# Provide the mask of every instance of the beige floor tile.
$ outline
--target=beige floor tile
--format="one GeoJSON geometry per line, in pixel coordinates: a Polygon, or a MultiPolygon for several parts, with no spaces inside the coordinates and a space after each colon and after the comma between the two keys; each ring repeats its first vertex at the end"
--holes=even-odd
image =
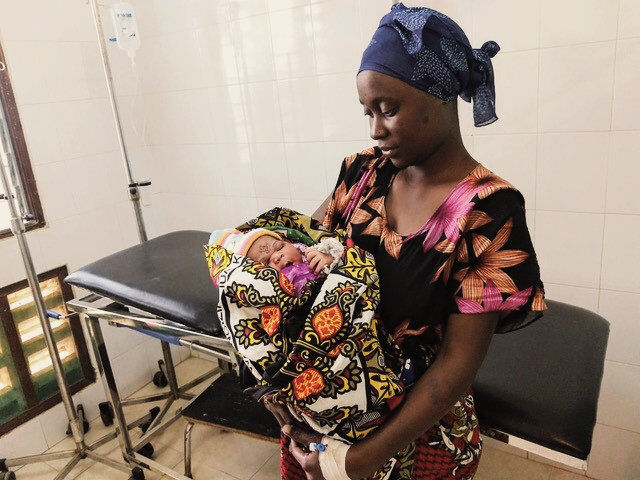
{"type": "MultiPolygon", "coordinates": [[[[192,474],[194,479],[199,480],[238,480],[238,478],[204,464],[203,462],[192,462],[192,474]]],[[[181,462],[173,468],[179,472],[184,472],[184,462],[181,462]]],[[[160,479],[163,480],[171,480],[170,477],[165,476],[160,479]]],[[[240,480],[245,480],[244,478],[240,478],[240,480]]]]}
{"type": "Polygon", "coordinates": [[[17,478],[27,480],[52,480],[57,474],[59,472],[42,461],[41,463],[32,464],[26,465],[15,470],[17,478]]]}
{"type": "Polygon", "coordinates": [[[130,473],[126,473],[101,463],[95,463],[87,469],[83,471],[76,476],[69,476],[68,480],[128,480],[130,476],[130,473]]]}
{"type": "MultiPolygon", "coordinates": [[[[586,475],[586,471],[571,467],[552,460],[546,458],[529,452],[528,457],[530,460],[552,466],[556,468],[581,477],[584,479],[586,475]]],[[[567,478],[572,478],[571,476],[567,478]]]]}
{"type": "Polygon", "coordinates": [[[274,453],[260,469],[252,476],[250,480],[272,480],[280,478],[281,475],[280,470],[280,460],[281,456],[279,450],[274,453]]]}
{"type": "Polygon", "coordinates": [[[210,428],[211,435],[199,442],[194,442],[192,453],[193,463],[203,462],[210,467],[242,479],[247,479],[256,473],[279,448],[276,443],[252,438],[245,435],[210,428]]]}
{"type": "Polygon", "coordinates": [[[483,448],[489,448],[495,450],[500,450],[506,453],[520,457],[527,458],[527,452],[521,449],[505,443],[483,435],[483,448]]]}
{"type": "Polygon", "coordinates": [[[474,480],[549,480],[553,467],[539,463],[495,449],[489,448],[484,449],[480,462],[478,471],[474,480]]]}
{"type": "Polygon", "coordinates": [[[557,468],[554,468],[551,474],[550,480],[584,480],[588,478],[584,475],[582,475],[557,468]]]}

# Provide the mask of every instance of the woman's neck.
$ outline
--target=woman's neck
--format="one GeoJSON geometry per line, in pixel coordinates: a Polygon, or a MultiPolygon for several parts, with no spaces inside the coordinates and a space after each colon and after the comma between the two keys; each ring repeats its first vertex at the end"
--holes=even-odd
{"type": "Polygon", "coordinates": [[[459,137],[439,144],[422,162],[403,169],[400,173],[407,184],[439,185],[454,182],[466,176],[478,164],[467,151],[462,142],[461,138],[459,137]]]}

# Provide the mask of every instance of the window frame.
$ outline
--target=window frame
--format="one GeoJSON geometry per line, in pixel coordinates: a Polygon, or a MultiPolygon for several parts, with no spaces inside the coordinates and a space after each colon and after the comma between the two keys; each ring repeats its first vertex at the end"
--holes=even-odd
{"type": "MultiPolygon", "coordinates": [[[[4,111],[13,148],[18,171],[30,213],[34,216],[34,220],[25,227],[27,231],[43,227],[46,224],[30,159],[11,84],[6,61],[2,47],[0,44],[0,61],[4,68],[0,72],[0,106],[4,111]]],[[[13,234],[10,228],[0,230],[0,239],[11,237],[13,234]]]]}
{"type": "MultiPolygon", "coordinates": [[[[60,392],[40,402],[37,400],[27,362],[24,356],[23,349],[16,326],[10,311],[7,295],[11,293],[29,287],[28,280],[23,280],[0,288],[0,321],[3,325],[9,348],[23,391],[28,406],[26,410],[15,417],[0,425],[0,437],[62,402],[60,392]]],[[[74,395],[97,381],[96,372],[92,365],[79,315],[75,313],[68,318],[72,336],[75,343],[77,355],[84,375],[83,379],[69,386],[69,394],[74,395]]],[[[63,280],[69,275],[66,265],[48,271],[38,275],[38,281],[42,282],[50,279],[57,278],[61,288],[63,298],[65,303],[74,298],[72,287],[63,280]]]]}

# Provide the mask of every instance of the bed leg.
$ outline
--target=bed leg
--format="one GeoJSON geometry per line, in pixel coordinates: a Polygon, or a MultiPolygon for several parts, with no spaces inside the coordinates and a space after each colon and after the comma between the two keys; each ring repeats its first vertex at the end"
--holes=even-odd
{"type": "Polygon", "coordinates": [[[191,468],[191,434],[194,423],[188,422],[185,428],[184,439],[184,454],[185,476],[193,479],[191,468]]]}
{"type": "Polygon", "coordinates": [[[172,357],[169,343],[162,341],[161,342],[163,354],[167,377],[168,382],[173,396],[176,401],[179,397],[179,388],[177,382],[174,363],[172,357]]]}

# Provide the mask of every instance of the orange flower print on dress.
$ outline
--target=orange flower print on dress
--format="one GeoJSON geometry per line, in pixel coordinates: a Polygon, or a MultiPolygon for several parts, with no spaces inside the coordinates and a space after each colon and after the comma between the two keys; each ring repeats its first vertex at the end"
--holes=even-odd
{"type": "Polygon", "coordinates": [[[311,395],[317,395],[324,389],[325,385],[322,375],[316,368],[307,368],[293,380],[293,388],[295,397],[300,401],[311,395]]]}
{"type": "Polygon", "coordinates": [[[266,333],[271,336],[278,330],[281,320],[281,313],[280,308],[276,305],[267,305],[269,306],[260,307],[261,315],[261,320],[262,326],[266,333]]]}
{"type": "Polygon", "coordinates": [[[295,293],[295,287],[293,283],[283,274],[279,272],[279,283],[284,292],[289,295],[294,295],[295,293]]]}
{"type": "Polygon", "coordinates": [[[338,305],[334,305],[333,307],[322,309],[313,316],[312,321],[313,328],[318,335],[321,341],[323,341],[334,336],[339,331],[343,324],[344,319],[341,311],[338,305]]]}
{"type": "Polygon", "coordinates": [[[529,257],[529,253],[518,250],[500,250],[510,236],[512,228],[512,219],[509,219],[498,232],[493,241],[481,235],[473,235],[473,248],[478,260],[473,265],[463,268],[454,274],[454,278],[461,282],[460,286],[463,298],[471,300],[477,303],[481,302],[483,298],[484,283],[491,279],[499,291],[503,293],[517,293],[518,289],[511,277],[504,272],[501,268],[510,267],[520,264],[529,257]]]}
{"type": "Polygon", "coordinates": [[[331,358],[337,358],[340,354],[344,346],[344,343],[340,343],[327,353],[327,356],[331,358]]]}

